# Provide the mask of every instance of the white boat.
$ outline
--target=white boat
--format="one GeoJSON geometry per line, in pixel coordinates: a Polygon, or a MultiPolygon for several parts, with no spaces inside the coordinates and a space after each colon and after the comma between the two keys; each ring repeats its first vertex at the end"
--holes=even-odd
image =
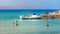
{"type": "Polygon", "coordinates": [[[41,17],[36,15],[37,14],[31,14],[25,17],[24,16],[20,16],[20,19],[41,19],[41,17]]]}

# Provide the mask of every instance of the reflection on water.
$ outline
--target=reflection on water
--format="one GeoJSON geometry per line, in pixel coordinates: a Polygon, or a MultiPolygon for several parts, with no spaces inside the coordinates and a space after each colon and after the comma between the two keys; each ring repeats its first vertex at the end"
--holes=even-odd
{"type": "Polygon", "coordinates": [[[30,19],[28,20],[19,20],[22,21],[40,21],[42,19],[30,19]]]}
{"type": "MultiPolygon", "coordinates": [[[[49,23],[49,27],[46,26],[46,24],[47,20],[42,20],[43,19],[39,20],[25,20],[19,21],[21,20],[17,19],[18,23],[18,28],[17,26],[13,26],[13,20],[8,20],[0,21],[0,34],[60,34],[60,20],[48,20],[49,21],[48,25],[49,23]]],[[[14,20],[14,24],[16,21],[17,20],[14,20]]]]}

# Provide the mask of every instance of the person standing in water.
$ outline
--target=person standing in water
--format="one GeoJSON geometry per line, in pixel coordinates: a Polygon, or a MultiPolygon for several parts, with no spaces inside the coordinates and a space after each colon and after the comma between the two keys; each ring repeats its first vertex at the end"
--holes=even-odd
{"type": "Polygon", "coordinates": [[[18,26],[18,21],[16,21],[16,26],[18,26]]]}
{"type": "Polygon", "coordinates": [[[15,23],[13,21],[12,27],[13,25],[13,29],[15,27],[15,23]]]}
{"type": "Polygon", "coordinates": [[[46,25],[48,28],[49,26],[48,22],[49,24],[49,22],[47,20],[46,25]]]}

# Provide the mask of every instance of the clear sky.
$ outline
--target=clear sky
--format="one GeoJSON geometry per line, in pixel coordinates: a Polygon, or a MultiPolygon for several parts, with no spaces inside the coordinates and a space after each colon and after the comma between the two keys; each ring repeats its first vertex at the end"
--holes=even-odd
{"type": "Polygon", "coordinates": [[[60,0],[0,0],[0,9],[60,9],[60,3],[59,5],[60,1],[60,0]]]}

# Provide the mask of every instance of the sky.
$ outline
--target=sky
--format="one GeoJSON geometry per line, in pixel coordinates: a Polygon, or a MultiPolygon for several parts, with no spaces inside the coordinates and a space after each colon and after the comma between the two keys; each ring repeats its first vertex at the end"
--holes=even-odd
{"type": "Polygon", "coordinates": [[[59,5],[60,1],[60,0],[0,0],[0,9],[60,9],[60,3],[59,5]]]}

